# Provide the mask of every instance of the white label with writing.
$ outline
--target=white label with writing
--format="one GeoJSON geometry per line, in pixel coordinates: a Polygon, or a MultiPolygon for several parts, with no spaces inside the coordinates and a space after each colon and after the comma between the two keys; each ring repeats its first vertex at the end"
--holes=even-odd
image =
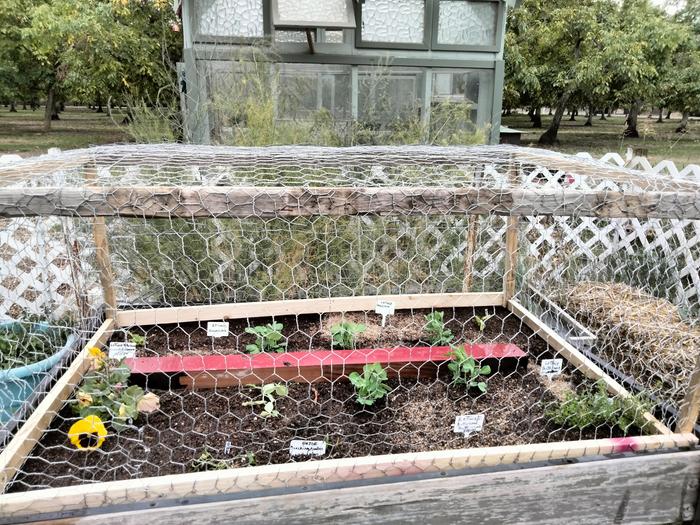
{"type": "Polygon", "coordinates": [[[129,342],[111,342],[109,346],[108,357],[111,359],[121,360],[122,359],[135,357],[136,349],[136,344],[129,342]]]}
{"type": "Polygon", "coordinates": [[[232,452],[233,448],[233,445],[231,441],[226,441],[224,447],[223,453],[228,455],[232,452]]]}
{"type": "Polygon", "coordinates": [[[292,440],[290,443],[289,452],[291,456],[323,456],[326,452],[326,441],[292,440]]]}
{"type": "Polygon", "coordinates": [[[227,337],[229,334],[229,322],[207,322],[207,336],[212,337],[227,337]]]}
{"type": "Polygon", "coordinates": [[[550,379],[557,375],[561,373],[563,366],[563,359],[560,358],[556,359],[543,359],[541,362],[541,366],[540,371],[541,375],[547,376],[550,379]]]}
{"type": "Polygon", "coordinates": [[[482,430],[485,420],[485,415],[483,414],[473,414],[456,416],[454,424],[454,432],[459,433],[463,433],[466,437],[472,433],[477,432],[482,430]]]}
{"type": "Polygon", "coordinates": [[[375,313],[382,315],[382,327],[384,327],[386,323],[386,317],[389,315],[393,315],[395,311],[395,304],[393,301],[383,300],[378,300],[376,306],[375,313]]]}

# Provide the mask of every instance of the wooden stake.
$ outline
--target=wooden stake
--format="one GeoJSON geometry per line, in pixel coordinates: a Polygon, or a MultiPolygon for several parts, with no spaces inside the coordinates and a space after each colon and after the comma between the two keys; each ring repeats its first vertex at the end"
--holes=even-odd
{"type": "Polygon", "coordinates": [[[463,292],[469,292],[473,285],[473,281],[474,261],[478,236],[478,232],[480,219],[480,215],[469,215],[469,221],[467,235],[467,243],[464,261],[464,271],[463,292]]]}
{"type": "Polygon", "coordinates": [[[503,283],[504,299],[504,307],[515,294],[516,282],[517,255],[518,245],[518,217],[508,217],[505,242],[505,267],[503,283]]]}
{"type": "Polygon", "coordinates": [[[688,386],[687,392],[680,406],[679,418],[675,432],[692,432],[700,411],[700,352],[696,361],[695,368],[691,375],[688,386]]]}
{"type": "MultiPolygon", "coordinates": [[[[96,251],[96,263],[99,271],[101,284],[103,291],[105,306],[105,314],[107,319],[114,319],[116,315],[116,308],[117,304],[114,283],[114,277],[111,264],[110,250],[107,237],[106,222],[105,217],[95,217],[93,220],[93,235],[96,251]]],[[[87,164],[84,169],[85,178],[88,183],[95,180],[97,173],[94,161],[87,164]]]]}

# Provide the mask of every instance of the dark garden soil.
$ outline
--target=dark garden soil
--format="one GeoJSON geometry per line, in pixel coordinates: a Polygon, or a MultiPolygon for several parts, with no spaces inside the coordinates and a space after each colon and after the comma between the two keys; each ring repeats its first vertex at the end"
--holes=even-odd
{"type": "MultiPolygon", "coordinates": [[[[282,334],[287,338],[287,351],[326,350],[331,348],[330,326],[344,320],[366,325],[366,330],[356,338],[357,348],[377,348],[403,346],[429,346],[428,337],[424,330],[425,316],[432,310],[399,311],[388,319],[387,326],[381,328],[381,317],[373,312],[337,314],[286,316],[275,317],[275,321],[283,324],[282,334]]],[[[137,356],[212,354],[229,354],[244,352],[246,345],[255,343],[255,337],[244,332],[246,327],[271,323],[273,318],[258,318],[250,320],[230,320],[230,336],[220,338],[213,338],[206,335],[207,322],[149,327],[145,330],[134,328],[130,332],[147,335],[145,346],[137,349],[137,356]]],[[[518,317],[501,307],[483,308],[460,308],[442,309],[446,327],[453,332],[455,344],[472,343],[514,343],[524,351],[535,356],[546,350],[547,345],[528,328],[518,317]],[[487,311],[494,316],[487,321],[484,331],[480,333],[476,320],[477,315],[483,317],[487,311]]],[[[117,332],[112,340],[124,341],[127,333],[117,332]]]]}
{"type": "Polygon", "coordinates": [[[600,427],[584,432],[562,429],[548,422],[544,415],[545,407],[556,399],[532,362],[528,367],[506,377],[496,373],[488,378],[488,391],[484,394],[459,387],[448,387],[449,377],[441,377],[434,380],[396,379],[390,381],[391,390],[387,399],[366,410],[356,403],[352,385],[343,379],[333,383],[289,384],[289,395],[276,403],[281,417],[263,418],[258,415],[260,407],[242,406],[257,395],[253,388],[190,391],[182,390],[156,391],[161,401],[161,410],[138,419],[138,427],[108,437],[101,450],[89,452],[73,449],[68,443],[67,432],[74,419],[67,406],[55,419],[53,427],[45,433],[11,487],[15,491],[191,472],[195,469],[194,461],[207,451],[221,466],[240,467],[248,465],[247,457],[253,457],[256,465],[290,462],[289,445],[292,439],[323,440],[328,443],[327,453],[320,459],[357,457],[371,455],[613,437],[622,435],[617,430],[600,427]],[[468,437],[452,432],[456,415],[485,413],[484,430],[468,437]]]}

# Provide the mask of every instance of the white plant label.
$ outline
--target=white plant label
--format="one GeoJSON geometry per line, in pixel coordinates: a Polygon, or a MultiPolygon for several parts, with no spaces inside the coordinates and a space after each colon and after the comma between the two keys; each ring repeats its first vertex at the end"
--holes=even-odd
{"type": "Polygon", "coordinates": [[[382,300],[378,300],[376,306],[375,313],[382,315],[382,327],[384,327],[386,323],[386,319],[388,315],[393,315],[395,312],[395,303],[392,301],[382,300]]]}
{"type": "Polygon", "coordinates": [[[129,342],[111,342],[109,346],[108,357],[111,359],[119,360],[127,358],[131,358],[135,357],[136,349],[136,344],[129,342]]]}
{"type": "Polygon", "coordinates": [[[323,456],[326,452],[326,443],[325,441],[291,440],[289,450],[290,456],[323,456]]]}
{"type": "Polygon", "coordinates": [[[216,338],[217,337],[227,337],[229,334],[229,322],[207,322],[207,336],[216,338]]]}
{"type": "Polygon", "coordinates": [[[453,429],[455,433],[463,433],[466,437],[475,432],[478,432],[482,430],[485,420],[485,416],[482,412],[481,414],[473,414],[456,416],[453,429]]]}
{"type": "Polygon", "coordinates": [[[232,452],[233,448],[233,445],[231,441],[226,441],[224,447],[223,453],[227,455],[228,455],[232,452]]]}
{"type": "Polygon", "coordinates": [[[541,375],[547,376],[550,380],[551,379],[562,372],[563,364],[563,359],[559,358],[555,359],[543,359],[541,362],[541,366],[540,371],[541,375]]]}

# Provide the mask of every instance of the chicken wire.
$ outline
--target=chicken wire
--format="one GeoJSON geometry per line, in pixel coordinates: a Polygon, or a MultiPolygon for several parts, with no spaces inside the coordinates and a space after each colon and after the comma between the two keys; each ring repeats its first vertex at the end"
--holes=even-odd
{"type": "MultiPolygon", "coordinates": [[[[641,173],[560,154],[513,147],[235,148],[171,145],[95,147],[0,168],[3,314],[8,323],[44,323],[57,330],[78,329],[86,342],[113,307],[126,312],[101,350],[78,355],[91,367],[73,382],[65,402],[50,408],[51,424],[4,474],[9,492],[192,472],[404,453],[609,438],[658,433],[642,415],[647,410],[674,426],[698,352],[698,183],[641,173]],[[610,394],[506,306],[511,295],[636,397],[631,402],[610,394]],[[350,373],[377,362],[376,401],[364,405],[368,394],[350,373]],[[101,266],[94,224],[106,224],[109,268],[101,266]],[[400,306],[382,322],[374,304],[387,296],[400,306]],[[193,307],[232,304],[213,317],[193,315],[193,307]],[[402,297],[432,297],[430,308],[402,306],[402,297]],[[295,312],[293,304],[324,299],[317,311],[295,312]],[[106,307],[101,276],[108,279],[116,304],[106,307]],[[219,336],[208,335],[210,321],[229,323],[219,336]],[[365,298],[354,310],[330,299],[365,298]],[[150,312],[153,320],[135,325],[131,320],[150,312]],[[454,348],[463,348],[464,368],[452,372],[461,355],[454,348]],[[469,293],[474,305],[454,299],[469,293]],[[251,332],[267,326],[266,338],[251,332]]],[[[29,364],[25,341],[5,361],[8,368],[29,364]]],[[[50,367],[50,374],[60,375],[77,352],[50,367]]],[[[8,433],[32,413],[26,408],[14,414],[8,433]]],[[[59,350],[59,341],[43,353],[59,350]]]]}

